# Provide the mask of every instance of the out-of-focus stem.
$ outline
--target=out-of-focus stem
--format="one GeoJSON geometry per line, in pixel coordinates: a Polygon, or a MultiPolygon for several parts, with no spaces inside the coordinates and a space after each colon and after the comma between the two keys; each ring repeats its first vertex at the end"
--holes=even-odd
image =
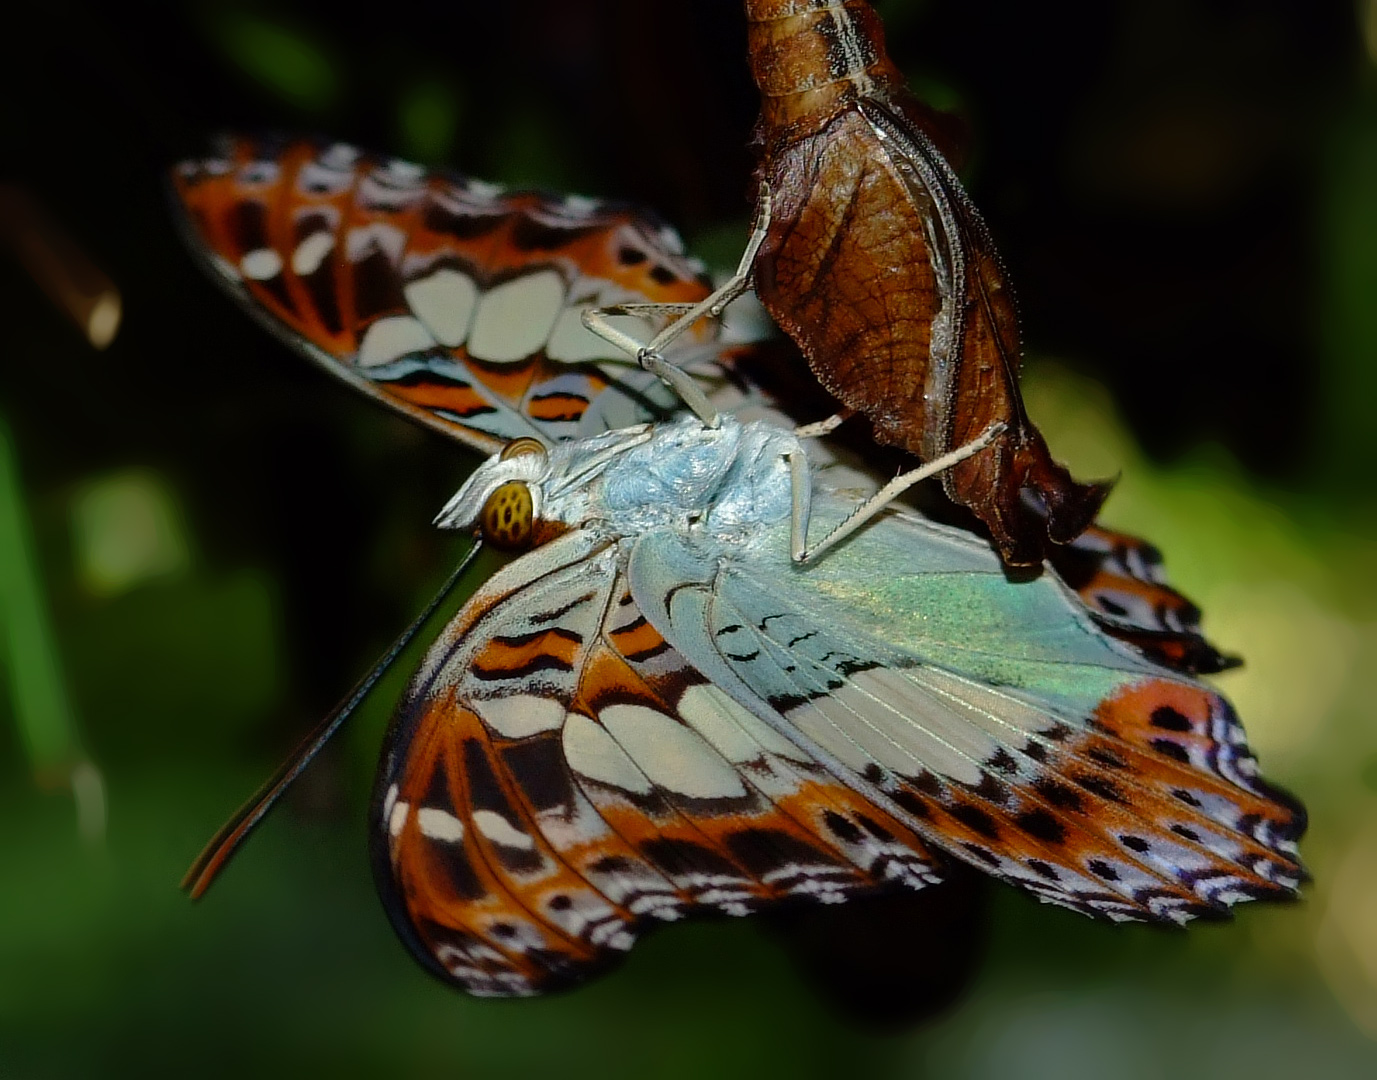
{"type": "Polygon", "coordinates": [[[16,720],[36,778],[43,786],[69,786],[76,798],[80,831],[89,839],[100,839],[105,828],[105,800],[102,776],[82,748],[48,616],[8,429],[0,420],[0,647],[16,720]]]}
{"type": "Polygon", "coordinates": [[[122,304],[119,290],[74,241],[48,217],[25,190],[15,185],[0,184],[0,237],[11,249],[28,272],[50,298],[78,327],[95,349],[104,349],[113,341],[121,322],[122,304]]]}

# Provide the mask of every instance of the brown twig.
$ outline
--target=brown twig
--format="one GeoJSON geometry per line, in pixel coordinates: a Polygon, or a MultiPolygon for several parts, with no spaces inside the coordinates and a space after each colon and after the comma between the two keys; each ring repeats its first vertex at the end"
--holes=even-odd
{"type": "Polygon", "coordinates": [[[121,323],[122,305],[119,290],[109,278],[61,228],[47,216],[28,192],[16,185],[0,183],[0,235],[30,275],[51,299],[80,329],[94,348],[104,350],[113,340],[121,323]]]}

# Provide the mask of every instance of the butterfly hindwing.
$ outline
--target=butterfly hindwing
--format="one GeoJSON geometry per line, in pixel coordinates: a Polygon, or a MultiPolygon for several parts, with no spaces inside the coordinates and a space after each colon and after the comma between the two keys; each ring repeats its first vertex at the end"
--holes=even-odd
{"type": "Polygon", "coordinates": [[[213,155],[181,164],[173,175],[175,192],[190,243],[237,299],[280,337],[373,397],[488,454],[513,437],[530,436],[551,442],[667,415],[677,403],[661,383],[581,327],[580,313],[590,307],[629,302],[696,302],[711,288],[698,263],[685,257],[675,233],[645,211],[589,199],[503,192],[489,184],[437,173],[340,144],[234,137],[222,139],[213,155]]]}

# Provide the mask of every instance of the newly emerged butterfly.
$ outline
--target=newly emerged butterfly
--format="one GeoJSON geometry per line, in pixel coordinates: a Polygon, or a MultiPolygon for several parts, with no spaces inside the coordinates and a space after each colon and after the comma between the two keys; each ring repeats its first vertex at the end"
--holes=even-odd
{"type": "Polygon", "coordinates": [[[945,491],[984,521],[1006,561],[1034,565],[1046,557],[1048,541],[1067,544],[1091,524],[1109,487],[1079,484],[1051,457],[1042,436],[1025,412],[1018,382],[1021,353],[1017,315],[1004,269],[984,222],[943,153],[951,123],[915,99],[886,51],[881,20],[867,0],[745,0],[751,68],[763,102],[754,140],[759,160],[763,240],[747,271],[757,294],[774,319],[797,342],[819,380],[846,406],[869,417],[877,440],[931,460],[967,443],[997,420],[1005,427],[991,448],[946,472],[945,491]]]}
{"type": "MultiPolygon", "coordinates": [[[[329,244],[298,224],[320,160],[344,161],[344,151],[238,142],[231,156],[185,165],[180,174],[197,244],[235,288],[308,351],[379,398],[474,445],[501,444],[445,507],[439,522],[522,554],[487,581],[444,629],[413,679],[386,739],[369,822],[376,878],[394,927],[420,961],[439,976],[477,995],[526,995],[574,983],[624,954],[644,928],[698,913],[744,914],[789,899],[834,903],[877,889],[927,887],[959,859],[1051,902],[1108,919],[1182,922],[1246,899],[1293,896],[1303,875],[1296,853],[1304,811],[1261,781],[1229,703],[1189,673],[1211,662],[1188,604],[1160,583],[1140,543],[1101,532],[1077,545],[1087,567],[1079,596],[1049,567],[1028,580],[1010,581],[998,556],[977,538],[891,506],[813,559],[808,531],[835,538],[868,499],[837,471],[809,471],[815,452],[786,427],[722,414],[711,427],[695,416],[562,437],[610,415],[602,399],[654,416],[657,381],[624,393],[597,360],[551,358],[554,330],[570,306],[602,295],[608,263],[584,265],[574,250],[605,251],[610,237],[640,236],[648,263],[673,266],[673,250],[632,212],[596,226],[550,225],[549,199],[484,193],[461,206],[451,189],[472,186],[354,154],[332,182],[340,211],[329,244]],[[528,355],[496,362],[490,342],[526,332],[498,327],[494,310],[519,323],[528,313],[490,300],[501,284],[488,265],[503,265],[519,293],[546,271],[585,284],[538,310],[545,339],[522,337],[528,355]],[[572,375],[581,381],[577,419],[538,417],[530,388],[572,375]],[[547,222],[542,255],[509,250],[520,217],[547,222]],[[310,253],[335,259],[331,290],[312,290],[310,253]],[[371,191],[400,174],[409,194],[390,210],[371,191]],[[423,210],[432,200],[448,206],[447,240],[437,241],[423,210]],[[451,305],[464,301],[467,322],[440,338],[451,305]],[[317,294],[336,297],[338,320],[325,327],[317,294]],[[463,248],[460,239],[487,230],[489,249],[463,248]],[[494,403],[489,412],[463,406],[471,394],[494,403]]],[[[252,804],[219,835],[187,877],[197,894],[375,678],[371,675],[252,804]]],[[[665,299],[646,284],[632,304],[665,299]]],[[[707,295],[700,282],[678,302],[707,295]]]]}
{"type": "MultiPolygon", "coordinates": [[[[1108,636],[1054,573],[1011,584],[994,552],[971,536],[892,509],[806,568],[790,557],[796,490],[790,466],[803,447],[788,430],[724,416],[715,430],[694,418],[613,432],[483,464],[442,512],[440,525],[473,528],[508,484],[523,484],[551,539],[491,578],[433,645],[392,726],[374,801],[376,873],[395,926],[432,969],[477,994],[525,994],[575,982],[626,949],[646,926],[703,911],[740,915],[792,897],[832,902],[890,885],[920,888],[940,880],[950,859],[962,860],[1053,903],[1109,919],[1183,922],[1250,898],[1292,896],[1302,876],[1294,847],[1304,819],[1298,807],[1260,782],[1231,708],[1217,693],[1108,636]]],[[[856,496],[813,491],[813,526],[834,527],[855,511],[856,496]]]]}

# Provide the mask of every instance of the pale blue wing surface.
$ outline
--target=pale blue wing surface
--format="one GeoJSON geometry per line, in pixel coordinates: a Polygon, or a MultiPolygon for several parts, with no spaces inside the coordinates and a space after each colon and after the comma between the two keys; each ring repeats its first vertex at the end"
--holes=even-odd
{"type": "MultiPolygon", "coordinates": [[[[657,629],[726,692],[826,766],[836,776],[950,852],[1050,900],[1109,917],[1183,920],[1250,896],[1292,891],[1300,875],[1286,831],[1294,824],[1292,810],[1270,801],[1270,794],[1171,744],[1162,754],[1114,737],[1101,718],[1148,723],[1119,700],[1146,686],[1157,702],[1184,697],[1210,714],[1201,720],[1214,744],[1234,746],[1236,727],[1226,703],[1203,687],[1154,664],[1098,630],[1074,595],[1050,573],[1017,584],[1006,580],[996,558],[975,540],[907,515],[887,515],[813,566],[796,569],[787,556],[787,527],[781,526],[738,548],[654,533],[637,541],[629,567],[633,592],[657,629]]],[[[818,507],[821,530],[850,507],[823,497],[818,507]]]]}

